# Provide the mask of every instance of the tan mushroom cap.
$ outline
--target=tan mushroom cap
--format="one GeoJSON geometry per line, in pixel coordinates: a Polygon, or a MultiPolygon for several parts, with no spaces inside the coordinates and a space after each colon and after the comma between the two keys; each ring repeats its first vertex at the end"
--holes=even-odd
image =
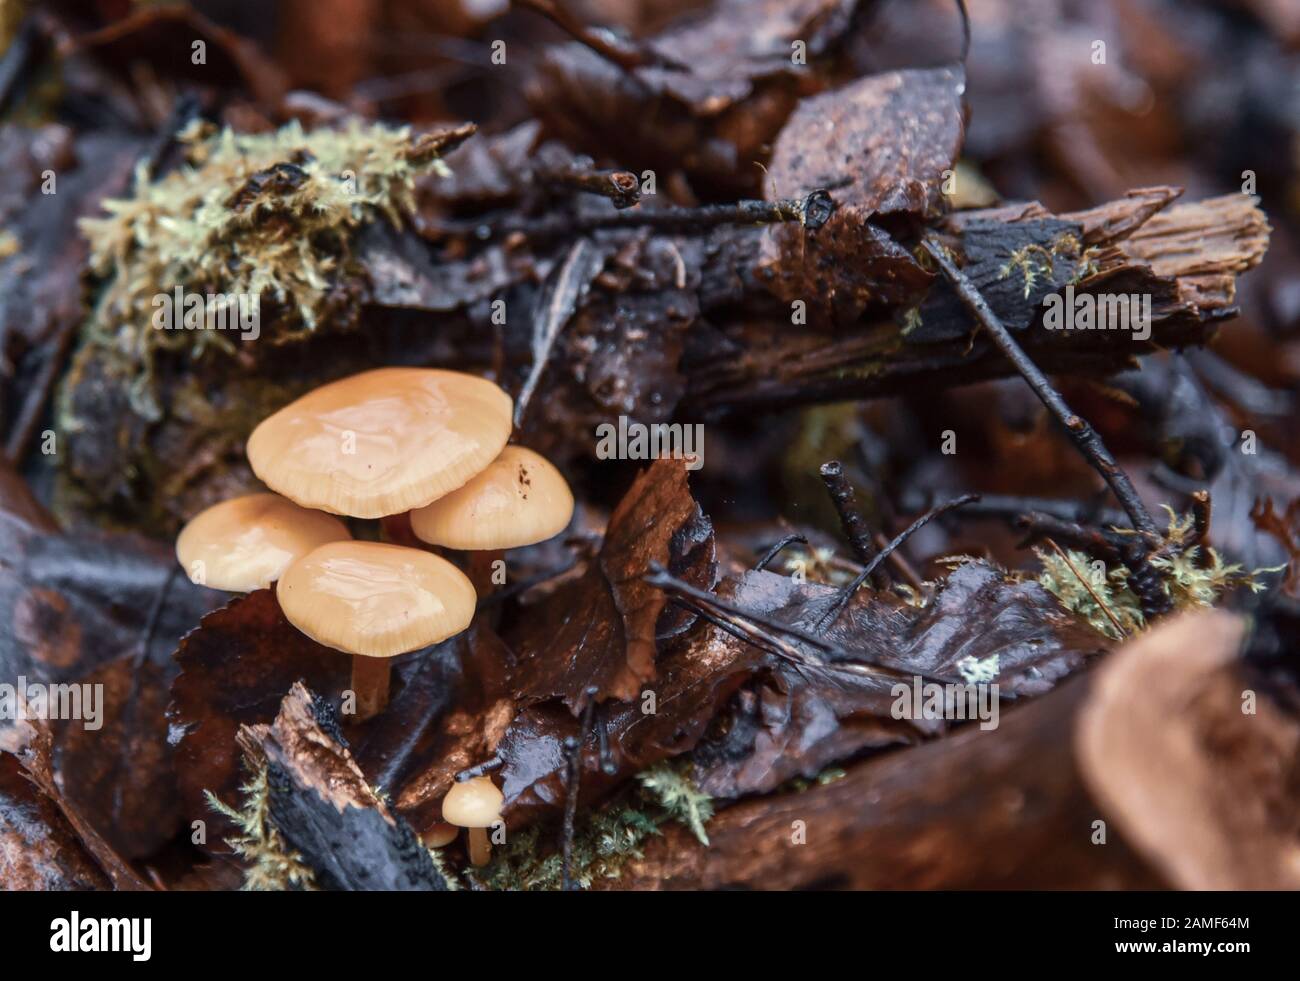
{"type": "Polygon", "coordinates": [[[412,530],[423,541],[444,547],[467,550],[503,549],[521,547],[551,538],[566,528],[573,514],[574,499],[567,483],[556,467],[536,452],[520,446],[507,446],[487,468],[459,489],[410,514],[412,530]]]}
{"type": "Polygon", "coordinates": [[[255,474],[274,490],[304,506],[362,518],[380,517],[421,507],[459,487],[497,458],[511,433],[513,404],[510,396],[492,382],[467,374],[436,369],[384,368],[358,374],[317,388],[260,422],[248,440],[247,454],[255,474]]]}
{"type": "Polygon", "coordinates": [[[328,542],[349,540],[351,536],[343,523],[333,516],[304,508],[276,494],[257,493],[231,499],[207,508],[188,522],[176,540],[176,556],[187,574],[211,588],[246,593],[266,586],[280,577],[292,562],[328,542]]]}
{"type": "Polygon", "coordinates": [[[502,792],[495,786],[490,777],[482,776],[454,783],[447,793],[442,804],[442,819],[447,823],[466,828],[487,828],[499,819],[504,799],[502,792]]]}
{"type": "Polygon", "coordinates": [[[287,619],[298,629],[321,644],[352,654],[378,658],[390,657],[429,646],[465,630],[472,618],[478,598],[470,581],[455,566],[434,554],[394,545],[357,541],[325,544],[292,564],[277,584],[277,597],[287,619]]]}

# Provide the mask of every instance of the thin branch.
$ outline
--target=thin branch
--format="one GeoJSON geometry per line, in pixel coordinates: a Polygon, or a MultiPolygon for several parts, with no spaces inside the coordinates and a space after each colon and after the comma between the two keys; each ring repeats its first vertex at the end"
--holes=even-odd
{"type": "Polygon", "coordinates": [[[771,202],[754,200],[690,207],[674,207],[649,210],[638,208],[599,214],[579,214],[553,213],[541,218],[507,218],[494,223],[490,221],[453,221],[431,222],[427,227],[430,232],[471,238],[484,241],[520,234],[535,242],[584,234],[600,230],[645,228],[689,234],[704,233],[717,226],[732,224],[769,224],[794,221],[811,230],[821,227],[834,211],[834,204],[828,193],[818,189],[802,199],[783,199],[771,202]]]}
{"type": "Polygon", "coordinates": [[[636,174],[624,170],[600,169],[570,164],[562,168],[553,169],[539,168],[536,177],[543,183],[604,197],[611,201],[614,207],[621,210],[637,204],[640,200],[640,181],[636,174]]]}
{"type": "Polygon", "coordinates": [[[505,760],[498,755],[494,755],[487,760],[458,772],[454,778],[456,782],[463,782],[483,776],[500,768],[504,765],[505,760]]]}
{"type": "MultiPolygon", "coordinates": [[[[874,557],[876,551],[872,544],[872,534],[856,505],[854,487],[845,475],[840,461],[832,460],[822,464],[819,472],[838,515],[846,538],[860,561],[868,565],[874,557]]],[[[891,581],[881,567],[873,576],[873,584],[878,588],[887,588],[891,581]]]]}
{"type": "Polygon", "coordinates": [[[579,734],[566,737],[562,745],[566,763],[565,790],[565,803],[563,819],[561,847],[562,857],[562,891],[571,891],[576,887],[571,877],[572,850],[575,833],[576,812],[580,786],[582,744],[587,733],[592,730],[598,689],[593,685],[586,690],[588,701],[581,720],[579,734]]]}
{"type": "Polygon", "coordinates": [[[799,543],[804,545],[808,544],[807,538],[803,535],[791,533],[779,540],[770,547],[755,565],[755,571],[763,571],[778,554],[791,544],[799,543]]]}
{"type": "Polygon", "coordinates": [[[619,36],[605,28],[593,27],[583,24],[552,0],[513,0],[516,5],[532,10],[549,20],[580,43],[628,73],[640,67],[654,66],[683,70],[690,70],[646,45],[619,36]]]}
{"type": "Polygon", "coordinates": [[[819,629],[825,630],[834,623],[857,590],[861,587],[880,564],[918,530],[935,518],[944,513],[980,499],[978,494],[967,494],[933,508],[913,521],[911,525],[896,537],[872,559],[858,576],[841,591],[834,604],[819,623],[819,629]]]}
{"type": "Polygon", "coordinates": [[[577,240],[569,250],[562,264],[547,284],[534,326],[532,342],[533,363],[515,401],[514,425],[521,428],[532,396],[550,359],[554,345],[562,330],[574,314],[595,273],[603,262],[603,254],[585,237],[577,240]]]}
{"type": "Polygon", "coordinates": [[[1025,353],[971,282],[957,267],[933,231],[923,237],[922,245],[940,268],[965,307],[1019,372],[1047,408],[1065,428],[1081,452],[1107,483],[1132,522],[1134,528],[1156,539],[1161,537],[1156,525],[1130,480],[1111,455],[1099,436],[1085,420],[1073,412],[1045,376],[1025,353]]]}

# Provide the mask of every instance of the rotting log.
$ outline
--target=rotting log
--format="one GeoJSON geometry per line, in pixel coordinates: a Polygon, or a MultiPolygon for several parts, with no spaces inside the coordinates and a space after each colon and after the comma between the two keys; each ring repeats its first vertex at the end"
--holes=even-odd
{"type": "Polygon", "coordinates": [[[1038,888],[1114,889],[1159,888],[1295,888],[1300,884],[1295,839],[1300,763],[1300,728],[1286,712],[1274,707],[1250,663],[1238,657],[1244,623],[1228,613],[1186,614],[1120,649],[1098,669],[1082,674],[1025,706],[1006,710],[999,729],[982,733],[974,723],[952,737],[859,762],[839,780],[803,791],[749,800],[723,810],[708,825],[710,847],[699,845],[687,829],[670,827],[601,889],[885,889],[1038,888]],[[1257,714],[1240,711],[1243,689],[1258,692],[1257,714]],[[1095,843],[1100,821],[1104,821],[1105,843],[1095,843]],[[1252,799],[1264,802],[1243,810],[1237,802],[1252,799]]]}
{"type": "MultiPolygon", "coordinates": [[[[1132,368],[1138,355],[1207,343],[1221,321],[1235,314],[1236,276],[1260,263],[1268,244],[1269,224],[1253,198],[1238,193],[1154,212],[1171,198],[1166,189],[1152,189],[1086,212],[1059,216],[1082,226],[1092,270],[1076,284],[1076,293],[1151,293],[1151,336],[1143,341],[1115,330],[1048,331],[1032,324],[1018,336],[1027,354],[1045,371],[1100,376],[1132,368]]],[[[1014,370],[996,348],[967,324],[958,337],[935,343],[915,343],[891,320],[848,331],[819,333],[768,322],[750,322],[718,330],[714,338],[697,345],[682,365],[688,383],[683,415],[708,418],[732,413],[903,394],[919,386],[950,386],[1008,376],[1014,370]]],[[[1048,214],[1041,207],[1033,205],[981,213],[1015,222],[1048,214]]],[[[958,231],[978,213],[967,213],[948,227],[958,231]]]]}

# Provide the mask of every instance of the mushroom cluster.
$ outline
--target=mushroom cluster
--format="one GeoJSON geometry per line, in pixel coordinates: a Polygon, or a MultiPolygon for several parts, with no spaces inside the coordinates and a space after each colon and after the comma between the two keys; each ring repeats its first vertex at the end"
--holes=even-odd
{"type": "Polygon", "coordinates": [[[260,422],[246,443],[252,471],[274,492],[240,497],[208,508],[188,523],[177,540],[177,558],[196,582],[239,593],[276,583],[276,595],[287,620],[318,643],[352,655],[352,688],[358,722],[381,712],[388,701],[391,657],[433,645],[466,629],[474,616],[479,588],[489,590],[491,565],[507,549],[535,543],[559,534],[569,523],[575,503],[565,480],[550,462],[524,447],[506,446],[512,430],[512,399],[493,382],[459,372],[418,368],[380,368],[318,387],[260,422]],[[465,551],[473,582],[453,563],[429,550],[353,539],[337,515],[361,520],[409,513],[415,536],[432,546],[465,551]]]}

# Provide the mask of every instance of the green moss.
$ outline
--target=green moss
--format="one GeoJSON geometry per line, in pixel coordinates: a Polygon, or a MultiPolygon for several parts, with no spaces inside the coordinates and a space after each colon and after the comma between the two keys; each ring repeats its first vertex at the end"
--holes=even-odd
{"type": "Polygon", "coordinates": [[[687,826],[701,843],[707,847],[709,843],[705,826],[713,814],[712,800],[695,786],[686,775],[683,767],[669,762],[664,762],[638,774],[637,779],[642,788],[665,811],[667,819],[677,821],[687,826]]]}
{"type": "MultiPolygon", "coordinates": [[[[617,879],[627,861],[642,857],[642,845],[670,821],[686,825],[705,846],[708,842],[705,826],[712,815],[712,800],[690,782],[683,764],[665,761],[637,775],[637,786],[612,803],[576,816],[571,872],[574,883],[585,889],[600,880],[617,879]]],[[[556,845],[557,829],[534,826],[509,836],[506,844],[494,850],[492,859],[484,868],[467,870],[463,877],[476,887],[492,890],[536,891],[559,890],[562,886],[562,857],[556,845]]]]}
{"type": "Polygon", "coordinates": [[[316,890],[314,874],[296,851],[291,849],[269,819],[267,773],[264,766],[258,769],[241,789],[244,801],[238,810],[227,805],[209,791],[204,792],[210,808],[232,820],[239,828],[242,834],[225,842],[245,864],[243,889],[252,891],[316,890]]]}
{"type": "MultiPolygon", "coordinates": [[[[1146,625],[1139,599],[1128,586],[1129,571],[1122,566],[1112,567],[1080,551],[1064,550],[1069,561],[1052,552],[1036,548],[1043,570],[1038,579],[1041,585],[1058,598],[1064,607],[1087,622],[1100,633],[1113,639],[1122,639],[1111,618],[1118,622],[1125,635],[1144,629],[1146,625]]],[[[1201,547],[1184,545],[1193,522],[1190,516],[1180,517],[1167,507],[1170,524],[1165,537],[1169,547],[1165,554],[1152,556],[1150,564],[1162,573],[1162,587],[1176,609],[1188,609],[1212,606],[1232,589],[1244,587],[1256,592],[1265,588],[1259,577],[1279,568],[1258,569],[1246,574],[1238,564],[1227,564],[1213,548],[1204,549],[1204,562],[1201,547]]]]}
{"type": "Polygon", "coordinates": [[[381,218],[399,226],[414,207],[415,177],[440,165],[436,150],[444,144],[436,135],[413,140],[408,130],[354,123],[345,129],[304,132],[296,121],[272,133],[238,134],[197,122],[180,135],[187,162],[155,182],[139,170],[133,196],[105,201],[106,217],[82,220],[81,227],[89,242],[91,267],[106,282],[92,311],[87,340],[122,355],[139,370],[132,405],[146,418],[157,418],[160,409],[151,400],[152,359],[157,347],[186,352],[191,356],[233,352],[235,332],[153,329],[157,296],[181,288],[188,294],[245,294],[274,309],[273,330],[262,334],[272,342],[285,342],[312,331],[349,304],[338,285],[350,276],[351,247],[358,228],[381,218]]]}

